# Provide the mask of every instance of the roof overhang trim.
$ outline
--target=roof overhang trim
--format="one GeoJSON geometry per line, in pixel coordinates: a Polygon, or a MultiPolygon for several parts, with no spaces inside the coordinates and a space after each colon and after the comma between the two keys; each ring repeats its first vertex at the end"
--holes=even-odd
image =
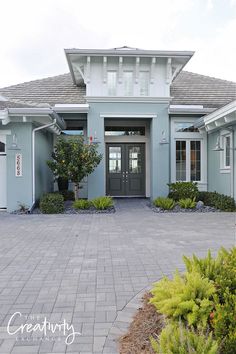
{"type": "MultiPolygon", "coordinates": [[[[27,117],[31,117],[33,122],[36,117],[47,117],[51,120],[55,120],[56,118],[56,123],[57,131],[65,129],[66,125],[64,121],[53,109],[47,108],[10,108],[0,111],[0,121],[1,119],[3,125],[6,125],[11,122],[13,117],[19,117],[19,122],[23,123],[27,122],[27,117]]],[[[40,124],[40,120],[39,122],[38,118],[36,122],[40,124]]],[[[42,122],[43,125],[46,122],[42,122]]]]}
{"type": "Polygon", "coordinates": [[[88,113],[89,109],[89,105],[87,104],[56,104],[53,108],[55,112],[60,113],[88,113]]]}
{"type": "Polygon", "coordinates": [[[199,128],[205,128],[206,131],[209,132],[234,124],[236,124],[236,100],[235,100],[224,106],[205,116],[196,122],[195,126],[199,128]]]}

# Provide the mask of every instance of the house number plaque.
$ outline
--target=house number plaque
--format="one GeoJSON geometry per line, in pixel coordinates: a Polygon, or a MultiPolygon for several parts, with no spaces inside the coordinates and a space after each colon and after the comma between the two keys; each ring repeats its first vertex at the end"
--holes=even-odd
{"type": "Polygon", "coordinates": [[[18,153],[15,156],[15,176],[17,177],[21,177],[22,175],[22,154],[18,153]]]}

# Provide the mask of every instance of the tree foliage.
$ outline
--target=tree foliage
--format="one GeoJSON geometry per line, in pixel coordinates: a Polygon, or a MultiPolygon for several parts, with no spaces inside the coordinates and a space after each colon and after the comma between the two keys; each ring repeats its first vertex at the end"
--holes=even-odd
{"type": "Polygon", "coordinates": [[[85,177],[92,173],[99,164],[103,156],[97,152],[97,145],[93,144],[85,144],[83,137],[65,139],[61,137],[57,140],[54,151],[52,154],[52,160],[46,162],[52,171],[55,177],[62,177],[67,179],[74,183],[74,187],[75,199],[78,199],[78,190],[79,184],[82,180],[85,177]]]}

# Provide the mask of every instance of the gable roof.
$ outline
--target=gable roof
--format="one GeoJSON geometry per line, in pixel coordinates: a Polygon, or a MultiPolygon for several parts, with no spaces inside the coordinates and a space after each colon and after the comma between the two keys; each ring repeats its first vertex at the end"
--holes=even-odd
{"type": "Polygon", "coordinates": [[[218,108],[236,99],[236,83],[231,81],[224,80],[198,74],[192,73],[193,72],[182,71],[177,77],[171,86],[171,97],[173,97],[171,104],[176,105],[203,105],[204,108],[218,108]]]}
{"type": "MultiPolygon", "coordinates": [[[[85,94],[86,96],[86,86],[77,86],[73,84],[70,73],[65,74],[32,81],[19,84],[0,89],[0,94],[8,99],[14,107],[19,107],[23,105],[36,106],[62,104],[75,104],[86,103],[85,94]]],[[[171,104],[176,105],[203,105],[204,108],[218,108],[236,99],[236,83],[211,77],[185,71],[181,71],[171,86],[171,95],[172,99],[171,104]]],[[[0,103],[0,110],[1,106],[5,107],[9,104],[5,101],[0,103]]]]}

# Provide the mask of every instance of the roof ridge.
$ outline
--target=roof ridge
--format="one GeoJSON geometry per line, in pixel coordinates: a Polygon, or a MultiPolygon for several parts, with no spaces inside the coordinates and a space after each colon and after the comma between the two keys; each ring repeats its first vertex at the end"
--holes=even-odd
{"type": "Polygon", "coordinates": [[[208,75],[201,74],[192,72],[191,71],[183,70],[182,72],[191,74],[192,75],[199,76],[212,79],[218,80],[230,83],[232,83],[236,84],[236,82],[234,81],[223,79],[208,75]]]}

